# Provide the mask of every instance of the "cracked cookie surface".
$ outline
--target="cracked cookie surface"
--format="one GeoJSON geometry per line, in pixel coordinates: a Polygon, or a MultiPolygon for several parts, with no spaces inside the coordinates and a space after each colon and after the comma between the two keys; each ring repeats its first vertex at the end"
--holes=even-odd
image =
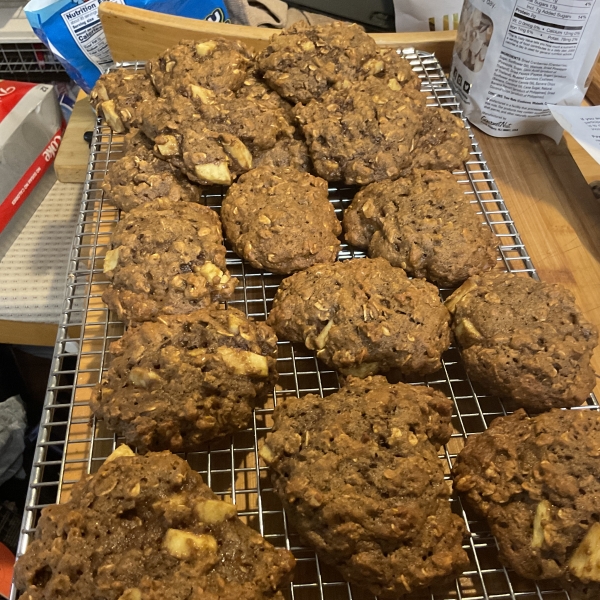
{"type": "Polygon", "coordinates": [[[463,164],[469,157],[471,146],[469,135],[461,119],[443,107],[429,107],[423,112],[421,129],[416,139],[412,154],[412,168],[420,168],[434,170],[452,170],[464,168],[463,164]]]}
{"type": "Polygon", "coordinates": [[[441,367],[440,356],[450,345],[449,313],[440,300],[437,287],[423,280],[410,280],[402,269],[393,267],[383,258],[363,258],[313,266],[284,279],[277,292],[267,321],[275,330],[279,338],[303,343],[325,363],[346,375],[365,376],[397,369],[402,376],[409,377],[433,372],[441,367]]]}
{"type": "Polygon", "coordinates": [[[157,94],[148,76],[142,71],[137,71],[121,68],[101,75],[90,94],[90,102],[99,115],[103,116],[114,132],[122,133],[132,128],[139,128],[141,121],[141,106],[145,103],[150,103],[156,100],[157,94]]]}
{"type": "Polygon", "coordinates": [[[146,204],[133,209],[119,221],[111,238],[110,247],[104,259],[104,272],[111,281],[102,297],[105,303],[127,323],[152,320],[160,314],[182,314],[227,299],[233,294],[237,281],[227,271],[220,219],[214,210],[202,205],[161,199],[154,203],[146,204]]]}
{"type": "Polygon", "coordinates": [[[426,111],[424,94],[411,88],[404,90],[374,76],[362,82],[352,83],[346,79],[343,89],[327,91],[320,101],[314,100],[303,106],[298,104],[294,110],[306,139],[316,173],[328,181],[342,181],[347,184],[365,185],[380,180],[398,178],[412,163],[412,151],[421,126],[422,114],[426,111]]]}
{"type": "Polygon", "coordinates": [[[600,594],[600,526],[597,500],[600,495],[600,413],[596,410],[553,410],[530,418],[522,409],[511,415],[495,419],[488,430],[470,437],[458,456],[453,468],[454,486],[487,521],[498,542],[501,561],[523,577],[534,580],[557,579],[571,591],[573,598],[597,598],[600,594]]]}
{"type": "Polygon", "coordinates": [[[255,405],[263,401],[277,379],[276,361],[277,339],[272,329],[265,324],[248,319],[241,311],[233,308],[224,309],[216,306],[183,315],[162,315],[154,322],[147,322],[126,331],[122,338],[112,344],[109,368],[102,382],[96,388],[90,404],[95,415],[141,452],[166,449],[176,452],[196,451],[204,443],[245,428],[249,422],[255,405]]]}
{"type": "Polygon", "coordinates": [[[273,546],[239,519],[234,505],[219,499],[183,459],[168,452],[135,455],[127,446],[119,446],[94,475],[85,477],[73,486],[69,501],[43,508],[33,541],[16,565],[16,584],[23,600],[39,600],[59,597],[66,600],[177,600],[201,597],[217,600],[284,600],[280,590],[290,581],[295,562],[291,552],[273,546]]]}
{"type": "Polygon", "coordinates": [[[203,42],[184,40],[168,49],[156,58],[146,62],[146,72],[159,93],[163,95],[171,90],[180,93],[188,93],[189,86],[196,85],[211,89],[218,94],[238,90],[254,66],[251,51],[240,42],[222,39],[216,39],[203,42]]]}
{"type": "Polygon", "coordinates": [[[464,194],[463,190],[451,174],[445,171],[428,171],[414,170],[412,176],[370,184],[360,190],[344,213],[344,229],[347,242],[359,248],[368,250],[369,256],[386,258],[393,266],[402,267],[409,275],[425,278],[443,287],[454,287],[473,275],[493,268],[496,264],[498,240],[489,227],[484,225],[464,194]]]}
{"type": "Polygon", "coordinates": [[[289,168],[260,167],[244,174],[228,191],[223,203],[221,214],[226,235],[232,244],[236,253],[256,267],[266,269],[273,272],[286,274],[307,268],[314,264],[335,261],[340,248],[341,225],[329,200],[327,182],[304,172],[289,168]]]}
{"type": "Polygon", "coordinates": [[[598,331],[583,315],[571,293],[561,285],[539,282],[530,277],[523,277],[507,273],[491,272],[469,278],[445,303],[453,314],[453,328],[469,376],[492,394],[508,399],[531,412],[581,405],[595,386],[596,378],[590,363],[593,351],[598,343],[598,331]]]}
{"type": "Polygon", "coordinates": [[[312,26],[299,22],[273,36],[268,46],[257,57],[258,68],[267,83],[283,97],[294,103],[305,103],[314,98],[319,98],[329,89],[334,88],[347,79],[355,80],[362,66],[370,59],[377,55],[377,47],[375,41],[358,25],[336,21],[329,24],[312,26]]]}
{"type": "Polygon", "coordinates": [[[193,181],[205,184],[229,185],[240,174],[262,164],[270,164],[278,166],[293,166],[305,171],[309,165],[308,153],[305,143],[299,138],[287,112],[268,96],[264,99],[253,96],[251,90],[244,89],[244,94],[219,97],[210,90],[195,86],[192,99],[178,95],[160,99],[152,105],[144,106],[142,130],[155,142],[155,152],[181,170],[193,181]]]}
{"type": "Polygon", "coordinates": [[[153,152],[153,143],[142,133],[137,130],[133,130],[126,136],[124,154],[114,162],[109,165],[102,186],[104,192],[108,200],[118,208],[126,212],[142,204],[155,201],[159,198],[166,198],[173,201],[199,202],[200,198],[200,189],[180,174],[179,170],[175,168],[168,162],[157,158],[153,152]]]}
{"type": "Polygon", "coordinates": [[[452,403],[440,392],[427,387],[388,383],[383,376],[362,379],[350,378],[342,389],[324,398],[311,394],[298,398],[287,397],[277,405],[273,416],[274,424],[259,452],[270,468],[274,488],[282,500],[287,514],[306,543],[314,548],[321,559],[338,567],[344,578],[382,598],[395,598],[454,578],[468,566],[469,560],[461,546],[465,532],[464,520],[451,512],[449,482],[444,481],[443,467],[437,449],[450,439],[452,403]]]}

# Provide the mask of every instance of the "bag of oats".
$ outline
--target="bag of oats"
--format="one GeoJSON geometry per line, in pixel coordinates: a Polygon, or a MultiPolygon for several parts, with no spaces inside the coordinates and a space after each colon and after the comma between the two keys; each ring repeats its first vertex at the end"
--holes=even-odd
{"type": "Polygon", "coordinates": [[[600,49],[600,2],[596,0],[569,0],[561,2],[557,0],[465,0],[458,29],[451,71],[451,82],[463,105],[464,112],[469,121],[490,135],[502,137],[541,133],[559,141],[562,135],[562,129],[552,116],[547,104],[580,105],[589,84],[588,78],[600,49]]]}

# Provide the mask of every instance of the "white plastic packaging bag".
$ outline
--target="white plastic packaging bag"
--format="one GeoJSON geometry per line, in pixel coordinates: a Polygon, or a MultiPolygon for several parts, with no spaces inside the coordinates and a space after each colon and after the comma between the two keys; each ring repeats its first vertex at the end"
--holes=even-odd
{"type": "Polygon", "coordinates": [[[545,134],[558,142],[562,135],[562,128],[554,119],[547,105],[580,105],[587,87],[586,80],[594,65],[600,49],[600,0],[497,0],[465,0],[455,46],[451,71],[451,83],[462,102],[465,114],[469,121],[490,135],[506,137],[536,133],[545,134]]]}
{"type": "Polygon", "coordinates": [[[457,30],[463,0],[394,0],[396,31],[402,32],[457,30]]]}

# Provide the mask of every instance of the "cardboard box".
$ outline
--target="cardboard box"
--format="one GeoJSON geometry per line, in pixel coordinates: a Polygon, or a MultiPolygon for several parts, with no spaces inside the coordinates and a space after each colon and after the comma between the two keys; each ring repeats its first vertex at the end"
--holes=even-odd
{"type": "Polygon", "coordinates": [[[51,85],[0,80],[0,258],[4,255],[52,186],[55,181],[55,176],[51,167],[60,143],[65,126],[57,98],[51,85]]]}

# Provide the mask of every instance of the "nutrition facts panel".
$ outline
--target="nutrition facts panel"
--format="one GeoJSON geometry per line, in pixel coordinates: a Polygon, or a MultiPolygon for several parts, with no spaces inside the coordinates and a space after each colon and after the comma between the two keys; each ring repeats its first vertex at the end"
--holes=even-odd
{"type": "Polygon", "coordinates": [[[521,53],[535,56],[568,60],[574,57],[579,41],[586,26],[590,15],[595,4],[598,0],[517,0],[503,44],[505,48],[517,50],[521,53]]]}

